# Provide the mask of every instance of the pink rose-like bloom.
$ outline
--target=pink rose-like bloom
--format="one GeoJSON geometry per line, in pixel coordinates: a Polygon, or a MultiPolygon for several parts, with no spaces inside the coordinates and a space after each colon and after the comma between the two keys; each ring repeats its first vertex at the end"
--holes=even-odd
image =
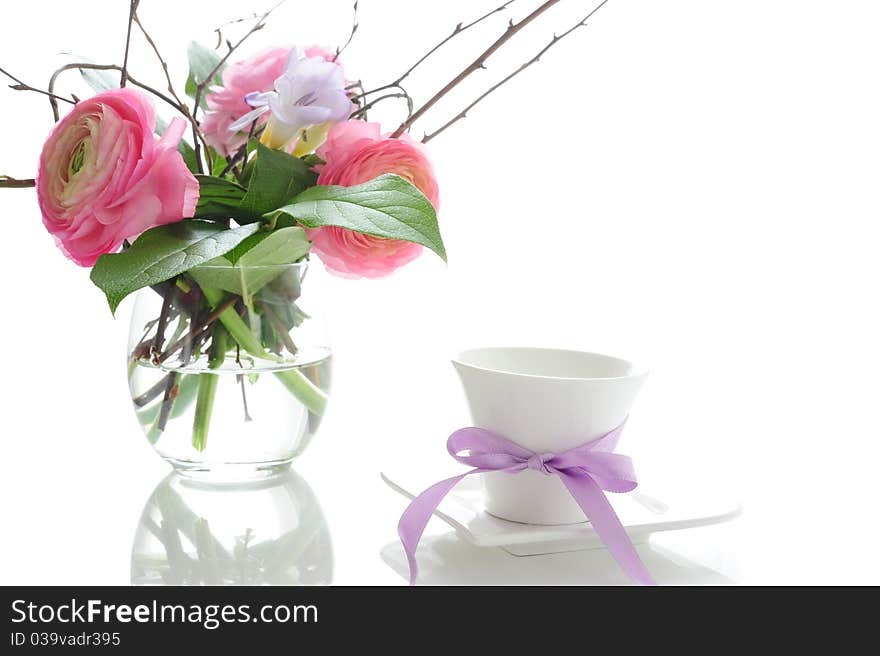
{"type": "MultiPolygon", "coordinates": [[[[225,157],[231,157],[246,143],[248,130],[234,131],[229,129],[231,124],[252,110],[245,100],[245,96],[251,93],[265,93],[273,90],[275,81],[283,74],[292,48],[272,48],[263,51],[247,59],[233,63],[225,68],[221,74],[222,86],[214,86],[206,96],[206,101],[209,111],[201,125],[207,143],[225,157]]],[[[336,54],[318,46],[312,46],[303,51],[306,57],[322,57],[329,62],[336,54]]],[[[257,121],[257,128],[261,127],[268,121],[268,116],[262,116],[257,121]]]]}
{"type": "MultiPolygon", "coordinates": [[[[381,134],[379,124],[357,120],[339,122],[332,127],[324,144],[316,152],[327,163],[320,166],[318,184],[352,186],[365,182],[386,173],[396,174],[408,180],[426,196],[436,210],[439,206],[439,192],[433,168],[424,146],[406,134],[396,138],[381,134]]],[[[323,227],[306,231],[313,242],[313,249],[331,272],[346,277],[355,278],[359,277],[374,278],[385,276],[416,258],[422,252],[422,246],[411,242],[376,237],[338,227],[323,227]]]]}
{"type": "Polygon", "coordinates": [[[44,144],[40,159],[36,187],[44,224],[67,256],[82,266],[92,266],[100,255],[116,251],[125,239],[130,239],[155,226],[176,222],[193,215],[199,196],[198,182],[188,169],[176,148],[186,127],[184,119],[174,118],[160,140],[154,135],[155,113],[150,101],[140,91],[125,88],[106,91],[76,104],[71,112],[57,124],[44,144]]]}

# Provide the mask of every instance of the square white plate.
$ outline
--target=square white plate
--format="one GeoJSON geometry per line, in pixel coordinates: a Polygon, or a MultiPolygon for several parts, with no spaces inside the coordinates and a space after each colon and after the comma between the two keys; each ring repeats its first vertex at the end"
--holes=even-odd
{"type": "MultiPolygon", "coordinates": [[[[517,523],[495,517],[485,511],[480,480],[477,475],[463,479],[443,500],[434,514],[453,527],[460,537],[473,545],[501,547],[513,555],[522,556],[561,552],[604,547],[589,522],[575,524],[546,526],[517,523]]],[[[636,544],[646,541],[652,533],[697,527],[729,521],[740,514],[742,506],[729,496],[707,489],[706,485],[683,486],[684,492],[654,490],[651,497],[638,490],[625,494],[606,493],[609,499],[631,539],[636,544]]],[[[411,475],[381,473],[382,478],[389,487],[411,500],[431,482],[416,484],[411,475]]]]}

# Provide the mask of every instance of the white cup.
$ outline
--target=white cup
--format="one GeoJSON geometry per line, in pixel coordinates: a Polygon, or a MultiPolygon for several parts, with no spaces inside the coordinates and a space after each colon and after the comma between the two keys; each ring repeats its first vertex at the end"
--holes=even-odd
{"type": "MultiPolygon", "coordinates": [[[[593,353],[553,349],[496,347],[466,350],[452,361],[462,381],[474,425],[495,432],[532,451],[558,453],[599,438],[621,424],[629,414],[631,406],[647,374],[623,359],[593,353]]],[[[515,474],[501,472],[482,474],[487,512],[500,518],[524,523],[549,525],[585,522],[585,515],[558,478],[531,469],[515,474]]]]}

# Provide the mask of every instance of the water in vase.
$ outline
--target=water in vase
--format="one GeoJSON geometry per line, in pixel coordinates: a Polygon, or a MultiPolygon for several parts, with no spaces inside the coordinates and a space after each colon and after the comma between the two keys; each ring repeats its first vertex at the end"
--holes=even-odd
{"type": "Polygon", "coordinates": [[[266,470],[285,464],[302,452],[318,429],[322,411],[312,407],[309,399],[290,392],[305,387],[319,391],[324,399],[329,390],[331,367],[331,351],[322,347],[310,347],[299,352],[293,362],[256,361],[229,354],[221,365],[209,367],[208,357],[203,356],[183,366],[178,363],[157,365],[143,358],[130,365],[129,386],[138,419],[147,437],[159,454],[181,470],[194,474],[222,469],[228,473],[236,467],[266,470]],[[199,394],[213,394],[211,417],[198,417],[199,394]]]}

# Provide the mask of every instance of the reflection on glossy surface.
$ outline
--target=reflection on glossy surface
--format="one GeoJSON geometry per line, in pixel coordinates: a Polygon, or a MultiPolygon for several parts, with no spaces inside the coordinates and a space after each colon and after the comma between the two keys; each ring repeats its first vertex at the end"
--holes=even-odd
{"type": "MultiPolygon", "coordinates": [[[[424,585],[626,585],[630,583],[605,548],[532,556],[515,556],[498,547],[476,547],[459,538],[453,531],[441,535],[423,539],[418,549],[419,571],[418,583],[424,585]]],[[[636,546],[640,556],[659,585],[723,585],[734,583],[722,574],[656,545],[646,543],[636,546]]],[[[385,546],[381,552],[383,560],[407,581],[409,576],[406,558],[399,541],[385,546]]]]}
{"type": "Polygon", "coordinates": [[[210,485],[172,473],[159,483],[144,508],[134,541],[131,560],[131,579],[133,584],[295,584],[330,584],[332,576],[332,550],[329,529],[314,493],[302,477],[291,470],[274,478],[248,484],[210,485]]]}

